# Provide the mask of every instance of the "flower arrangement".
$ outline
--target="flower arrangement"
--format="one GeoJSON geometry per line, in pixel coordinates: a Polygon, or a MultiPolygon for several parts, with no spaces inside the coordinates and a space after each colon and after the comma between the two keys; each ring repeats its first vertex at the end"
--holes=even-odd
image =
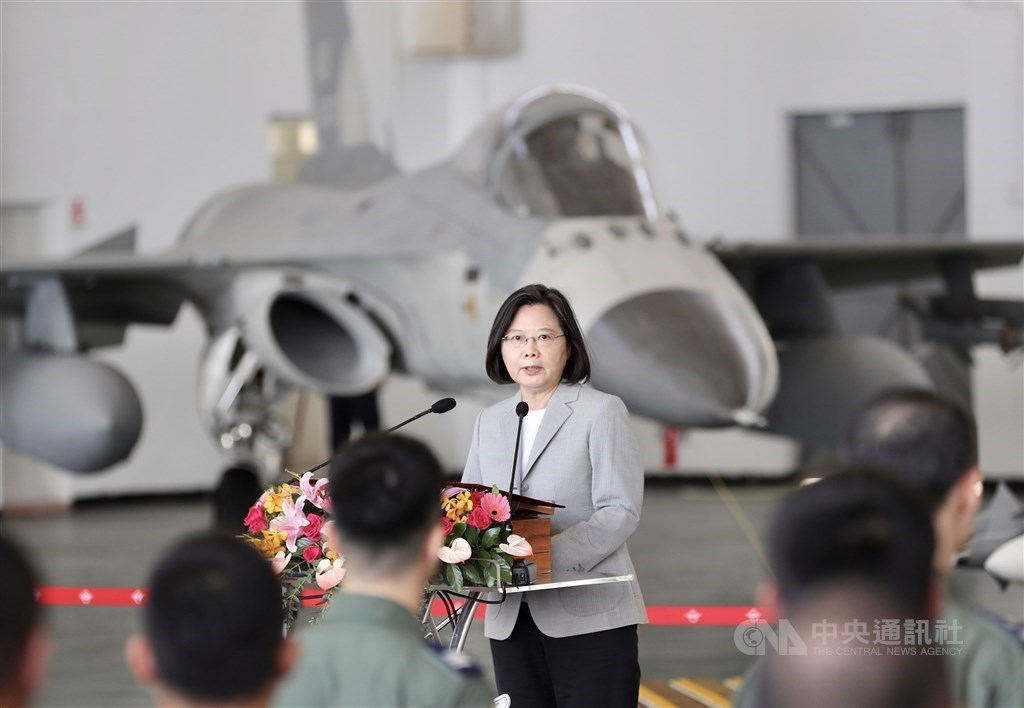
{"type": "MultiPolygon", "coordinates": [[[[289,483],[268,487],[249,510],[244,521],[247,532],[241,536],[250,543],[270,561],[275,572],[281,577],[286,616],[290,621],[297,614],[302,598],[302,588],[314,582],[324,593],[318,606],[325,608],[345,576],[344,559],[328,542],[328,530],[332,523],[328,519],[331,509],[331,502],[326,488],[329,480],[315,478],[310,471],[301,476],[288,472],[297,483],[289,483]]],[[[317,622],[322,611],[312,620],[317,622]]]]}
{"type": "Polygon", "coordinates": [[[442,491],[440,503],[443,513],[442,524],[446,535],[444,545],[438,549],[438,556],[442,563],[433,584],[450,586],[455,592],[461,592],[466,585],[477,587],[494,587],[511,582],[513,558],[530,556],[534,552],[524,537],[510,533],[508,521],[511,515],[509,500],[494,486],[490,492],[474,491],[450,485],[442,491]]]}

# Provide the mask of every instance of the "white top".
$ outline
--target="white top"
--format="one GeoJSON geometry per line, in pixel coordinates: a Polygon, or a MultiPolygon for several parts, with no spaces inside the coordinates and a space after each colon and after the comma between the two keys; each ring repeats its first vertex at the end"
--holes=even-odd
{"type": "Polygon", "coordinates": [[[520,479],[522,474],[526,467],[526,461],[530,459],[530,455],[542,420],[546,410],[546,409],[533,410],[529,411],[525,417],[523,423],[523,431],[519,463],[520,479]]]}

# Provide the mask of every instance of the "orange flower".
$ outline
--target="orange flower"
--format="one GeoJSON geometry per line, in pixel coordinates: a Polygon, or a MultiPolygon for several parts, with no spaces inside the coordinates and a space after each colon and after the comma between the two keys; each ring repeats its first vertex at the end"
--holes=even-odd
{"type": "Polygon", "coordinates": [[[464,520],[466,516],[473,510],[474,504],[471,498],[471,492],[465,491],[442,500],[441,504],[446,516],[454,523],[458,523],[464,520]]]}
{"type": "Polygon", "coordinates": [[[259,538],[254,537],[252,543],[256,549],[269,558],[273,558],[278,551],[282,549],[287,534],[267,530],[263,530],[259,538]]]}
{"type": "Polygon", "coordinates": [[[268,514],[276,514],[281,513],[284,500],[291,500],[292,496],[296,493],[297,489],[291,485],[281,485],[276,491],[268,490],[263,494],[263,505],[268,514]]]}

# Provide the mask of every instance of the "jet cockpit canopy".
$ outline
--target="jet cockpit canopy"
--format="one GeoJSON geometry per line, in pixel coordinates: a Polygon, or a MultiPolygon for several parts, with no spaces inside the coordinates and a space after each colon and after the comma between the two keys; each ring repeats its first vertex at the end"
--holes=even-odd
{"type": "Polygon", "coordinates": [[[525,93],[487,121],[469,137],[454,160],[455,168],[462,176],[491,195],[501,207],[517,215],[551,218],[593,216],[641,216],[654,221],[659,214],[640,138],[627,113],[613,101],[599,93],[583,87],[556,85],[541,87],[525,93]]]}

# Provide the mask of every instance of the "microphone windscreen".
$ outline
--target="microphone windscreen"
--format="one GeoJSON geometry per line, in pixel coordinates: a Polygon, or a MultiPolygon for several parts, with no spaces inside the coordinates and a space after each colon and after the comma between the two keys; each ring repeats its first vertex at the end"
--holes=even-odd
{"type": "Polygon", "coordinates": [[[526,416],[529,411],[529,405],[524,401],[522,401],[517,404],[515,411],[517,416],[522,417],[526,416]]]}
{"type": "Polygon", "coordinates": [[[449,397],[437,401],[431,405],[431,412],[436,413],[444,413],[450,411],[456,406],[456,402],[454,398],[449,397]]]}

